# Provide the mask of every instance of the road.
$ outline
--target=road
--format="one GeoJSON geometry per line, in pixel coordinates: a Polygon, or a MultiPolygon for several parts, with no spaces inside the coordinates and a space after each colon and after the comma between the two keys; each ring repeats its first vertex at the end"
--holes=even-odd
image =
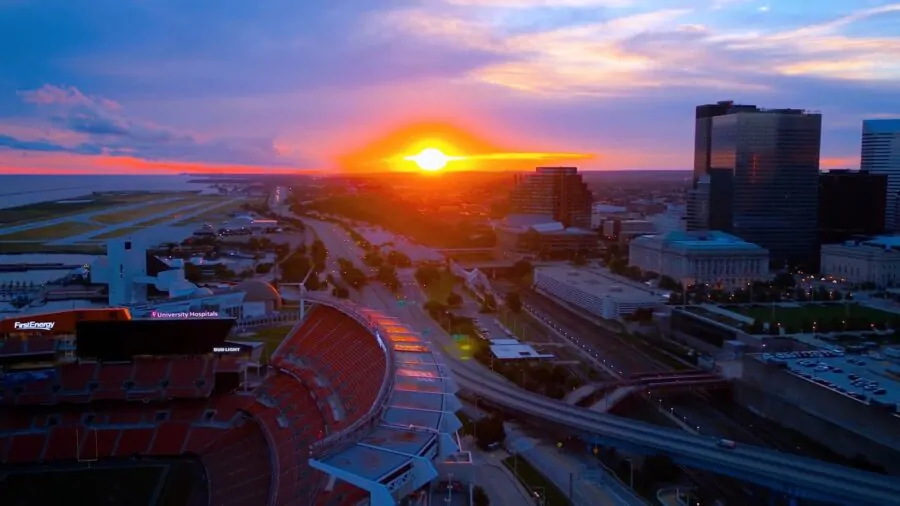
{"type": "Polygon", "coordinates": [[[695,466],[727,475],[738,476],[763,485],[807,494],[819,500],[835,500],[847,504],[882,506],[900,505],[900,482],[892,478],[747,445],[740,445],[732,449],[722,449],[715,438],[689,435],[681,431],[663,428],[649,424],[598,413],[524,391],[472,361],[461,360],[458,354],[440,352],[453,347],[452,338],[434,325],[418,305],[401,305],[381,286],[371,285],[372,295],[363,294],[361,303],[383,311],[402,320],[411,328],[436,341],[435,351],[443,355],[461,388],[470,390],[494,404],[516,412],[542,419],[576,433],[598,435],[608,444],[638,448],[651,454],[668,455],[681,462],[689,461],[695,466]],[[424,332],[427,328],[435,329],[429,335],[424,332]]]}

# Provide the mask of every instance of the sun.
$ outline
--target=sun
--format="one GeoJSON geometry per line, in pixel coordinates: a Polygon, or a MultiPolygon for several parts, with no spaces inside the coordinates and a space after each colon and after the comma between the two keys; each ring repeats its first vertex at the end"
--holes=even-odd
{"type": "Polygon", "coordinates": [[[420,169],[427,171],[437,171],[443,169],[452,158],[446,155],[438,149],[434,148],[427,148],[415,155],[406,157],[404,159],[415,162],[420,169]]]}

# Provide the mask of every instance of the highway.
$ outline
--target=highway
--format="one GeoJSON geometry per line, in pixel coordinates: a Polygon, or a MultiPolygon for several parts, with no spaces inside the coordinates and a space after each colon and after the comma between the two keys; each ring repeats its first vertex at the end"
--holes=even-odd
{"type": "MultiPolygon", "coordinates": [[[[434,348],[446,361],[460,387],[477,393],[481,397],[499,406],[564,427],[576,433],[601,437],[610,445],[639,450],[645,453],[667,455],[679,463],[728,475],[778,489],[796,496],[844,504],[880,506],[900,505],[900,481],[893,477],[878,475],[803,457],[747,445],[739,445],[732,450],[719,447],[716,439],[682,432],[592,411],[524,391],[473,361],[464,361],[448,350],[454,349],[452,338],[444,332],[415,304],[400,306],[384,287],[371,284],[360,302],[398,318],[414,330],[424,334],[423,329],[437,329],[425,337],[440,341],[434,348]]],[[[349,255],[355,246],[352,242],[339,240],[344,234],[329,223],[331,240],[319,235],[328,247],[344,251],[338,255],[349,255]]]]}

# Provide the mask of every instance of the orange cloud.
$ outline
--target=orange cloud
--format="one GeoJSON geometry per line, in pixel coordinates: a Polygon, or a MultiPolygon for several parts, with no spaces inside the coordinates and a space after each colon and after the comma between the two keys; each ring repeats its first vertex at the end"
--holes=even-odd
{"type": "Polygon", "coordinates": [[[66,153],[8,152],[0,154],[0,174],[7,175],[15,174],[28,175],[62,175],[85,174],[120,175],[177,174],[185,173],[198,174],[266,174],[295,172],[308,173],[313,171],[292,169],[288,170],[281,167],[269,167],[238,165],[223,165],[200,163],[165,161],[153,161],[129,157],[101,155],[99,156],[77,155],[66,153]]]}

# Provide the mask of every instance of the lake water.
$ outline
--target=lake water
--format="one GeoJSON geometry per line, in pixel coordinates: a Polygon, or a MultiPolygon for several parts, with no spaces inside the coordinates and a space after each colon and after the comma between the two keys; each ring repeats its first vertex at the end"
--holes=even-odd
{"type": "Polygon", "coordinates": [[[193,179],[198,179],[197,176],[165,175],[138,176],[72,175],[68,176],[48,175],[0,175],[0,208],[14,207],[46,201],[78,198],[96,191],[130,191],[134,190],[153,191],[182,191],[203,190],[210,185],[199,183],[189,183],[193,179]]]}

